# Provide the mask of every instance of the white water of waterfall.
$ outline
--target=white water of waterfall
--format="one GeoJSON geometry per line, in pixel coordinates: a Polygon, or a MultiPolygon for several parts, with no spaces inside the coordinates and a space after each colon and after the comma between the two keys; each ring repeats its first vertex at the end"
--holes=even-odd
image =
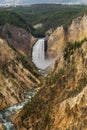
{"type": "Polygon", "coordinates": [[[39,39],[35,44],[33,47],[32,54],[32,59],[33,63],[37,66],[36,67],[42,70],[44,70],[52,64],[52,62],[48,59],[45,58],[45,46],[44,37],[43,39],[39,39]]]}

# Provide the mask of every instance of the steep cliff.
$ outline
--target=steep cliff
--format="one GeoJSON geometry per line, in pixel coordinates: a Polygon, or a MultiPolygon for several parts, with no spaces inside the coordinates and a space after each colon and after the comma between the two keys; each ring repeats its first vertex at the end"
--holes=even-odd
{"type": "Polygon", "coordinates": [[[66,41],[65,37],[66,39],[65,32],[63,26],[59,27],[58,27],[50,36],[48,40],[48,55],[53,58],[56,58],[57,56],[57,58],[62,56],[63,54],[62,53],[66,45],[66,41]]]}
{"type": "Polygon", "coordinates": [[[67,41],[66,34],[63,27],[64,26],[59,27],[52,33],[48,39],[47,45],[48,43],[47,52],[48,57],[54,59],[55,62],[56,60],[56,64],[58,61],[58,65],[56,66],[54,66],[53,70],[58,66],[59,69],[64,67],[64,57],[63,56],[65,47],[67,46],[67,41]]]}
{"type": "Polygon", "coordinates": [[[64,49],[67,45],[71,43],[75,43],[77,41],[79,42],[86,38],[87,38],[87,17],[85,14],[83,17],[79,17],[73,20],[71,25],[65,30],[63,27],[63,26],[57,28],[50,36],[48,40],[48,53],[49,57],[53,58],[57,58],[61,57],[64,49]]]}
{"type": "Polygon", "coordinates": [[[47,53],[49,58],[50,56],[50,58],[55,60],[56,61],[55,64],[57,66],[54,66],[53,71],[54,71],[56,67],[56,71],[57,70],[64,67],[65,65],[64,57],[63,56],[65,52],[65,50],[67,47],[68,46],[72,44],[79,44],[75,42],[82,42],[86,40],[87,36],[87,17],[85,14],[83,17],[79,17],[73,20],[70,26],[66,29],[63,28],[63,26],[58,27],[49,37],[48,40],[48,48],[47,53]]]}
{"type": "Polygon", "coordinates": [[[80,41],[84,39],[85,38],[87,38],[87,17],[85,14],[83,17],[79,17],[73,20],[72,23],[68,29],[68,35],[67,33],[68,42],[70,42],[74,43],[76,41],[80,41]]]}
{"type": "Polygon", "coordinates": [[[0,33],[3,38],[6,39],[6,40],[9,44],[10,45],[20,52],[27,56],[29,59],[31,56],[32,45],[35,43],[36,39],[32,36],[30,32],[25,30],[25,29],[18,27],[10,24],[6,24],[0,28],[0,33]]]}
{"type": "Polygon", "coordinates": [[[19,115],[14,118],[15,122],[16,125],[18,130],[30,130],[28,129],[35,130],[67,130],[67,129],[71,130],[75,129],[76,130],[86,130],[87,128],[87,115],[86,117],[87,109],[87,42],[84,42],[81,47],[76,49],[73,54],[74,55],[70,56],[70,63],[65,67],[58,72],[54,74],[52,74],[48,77],[46,77],[46,85],[42,89],[35,97],[32,101],[31,103],[27,104],[19,115]]]}
{"type": "MultiPolygon", "coordinates": [[[[56,59],[56,63],[55,63],[54,68],[47,76],[46,78],[46,82],[44,86],[37,94],[32,100],[32,102],[25,105],[22,111],[13,118],[13,121],[17,127],[18,130],[70,130],[86,130],[87,128],[87,99],[87,46],[86,31],[82,27],[82,32],[84,32],[82,37],[80,37],[81,32],[78,31],[77,36],[78,34],[77,40],[74,36],[75,26],[70,32],[71,25],[66,33],[63,28],[64,27],[60,27],[49,37],[48,44],[48,55],[56,59]],[[73,38],[70,39],[70,34],[73,38]]],[[[78,18],[73,22],[80,20],[78,23],[78,28],[80,28],[81,23],[82,19],[87,18],[85,15],[84,17],[80,19],[78,18]]],[[[87,22],[84,23],[84,27],[86,23],[87,22]]]]}
{"type": "Polygon", "coordinates": [[[0,40],[0,110],[6,107],[17,103],[24,99],[24,95],[23,94],[24,90],[31,88],[40,84],[39,77],[40,76],[33,64],[27,60],[27,58],[21,54],[11,48],[5,40],[1,39],[0,40]]]}

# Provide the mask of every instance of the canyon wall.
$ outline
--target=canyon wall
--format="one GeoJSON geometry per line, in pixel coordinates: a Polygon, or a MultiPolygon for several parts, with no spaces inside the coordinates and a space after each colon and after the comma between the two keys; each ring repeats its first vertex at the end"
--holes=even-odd
{"type": "Polygon", "coordinates": [[[32,36],[30,32],[28,32],[22,28],[9,24],[5,24],[4,26],[0,27],[0,33],[1,37],[3,37],[9,44],[10,45],[18,51],[22,53],[28,57],[29,58],[31,58],[31,54],[32,46],[36,41],[36,39],[32,36]]]}
{"type": "Polygon", "coordinates": [[[85,14],[83,17],[79,17],[73,20],[72,23],[68,29],[68,32],[67,36],[68,42],[74,43],[76,41],[80,41],[84,39],[85,38],[87,38],[87,17],[85,14]]]}
{"type": "Polygon", "coordinates": [[[81,18],[74,19],[71,25],[66,32],[63,28],[62,26],[57,28],[56,31],[54,31],[53,35],[52,33],[48,40],[48,53],[49,57],[57,59],[56,60],[55,67],[45,79],[46,79],[44,86],[39,92],[32,100],[32,102],[27,104],[23,109],[23,110],[19,112],[15,117],[14,115],[13,121],[17,127],[18,130],[30,130],[28,129],[35,130],[75,130],[86,130],[87,128],[87,98],[87,41],[86,36],[87,38],[86,28],[86,24],[87,16],[84,16],[81,18]],[[76,28],[78,24],[78,29],[76,29],[76,28]],[[83,31],[83,26],[85,27],[83,31]]]}
{"type": "Polygon", "coordinates": [[[80,41],[86,38],[87,38],[87,16],[84,15],[83,17],[79,17],[73,20],[71,24],[66,31],[63,27],[63,26],[58,27],[49,37],[48,40],[48,56],[52,58],[57,58],[61,57],[64,49],[67,45],[71,43],[75,43],[76,41],[80,41]]]}
{"type": "Polygon", "coordinates": [[[70,63],[65,67],[61,70],[55,74],[52,73],[49,78],[47,77],[45,78],[47,78],[45,86],[41,90],[35,97],[32,101],[32,102],[27,104],[20,113],[13,118],[12,119],[15,123],[17,127],[17,130],[30,130],[28,129],[35,130],[67,130],[67,129],[71,130],[75,129],[76,130],[86,130],[87,128],[87,115],[86,117],[87,109],[87,41],[83,43],[83,45],[79,48],[77,48],[74,52],[72,56],[70,56],[70,63]]]}
{"type": "Polygon", "coordinates": [[[0,38],[0,110],[8,106],[10,106],[19,102],[21,102],[24,98],[24,94],[23,96],[24,90],[25,90],[39,85],[40,83],[39,78],[39,74],[36,69],[31,62],[29,62],[25,56],[19,53],[11,48],[6,41],[0,38]]]}

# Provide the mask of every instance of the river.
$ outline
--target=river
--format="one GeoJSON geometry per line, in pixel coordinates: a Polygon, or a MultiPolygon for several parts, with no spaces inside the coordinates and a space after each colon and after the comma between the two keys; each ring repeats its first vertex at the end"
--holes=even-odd
{"type": "MultiPolygon", "coordinates": [[[[13,113],[14,115],[17,111],[21,110],[26,103],[31,100],[31,96],[32,97],[35,95],[36,91],[36,89],[34,88],[30,90],[26,90],[24,93],[25,97],[24,101],[23,101],[20,103],[7,108],[1,111],[0,112],[0,120],[1,120],[3,124],[4,130],[16,130],[15,126],[14,125],[9,119],[9,118],[13,113]]],[[[45,45],[44,38],[42,39],[38,39],[38,40],[34,45],[32,51],[32,60],[41,73],[46,73],[43,71],[53,63],[48,59],[46,58],[45,53],[45,45]]]]}
{"type": "Polygon", "coordinates": [[[9,119],[9,118],[11,115],[16,113],[17,111],[22,109],[25,104],[29,101],[31,101],[31,98],[34,97],[34,96],[36,93],[37,92],[35,88],[32,89],[28,90],[27,89],[24,93],[25,97],[24,101],[20,103],[7,108],[1,111],[0,112],[0,120],[1,120],[3,124],[4,130],[16,130],[15,126],[14,125],[9,119]]]}

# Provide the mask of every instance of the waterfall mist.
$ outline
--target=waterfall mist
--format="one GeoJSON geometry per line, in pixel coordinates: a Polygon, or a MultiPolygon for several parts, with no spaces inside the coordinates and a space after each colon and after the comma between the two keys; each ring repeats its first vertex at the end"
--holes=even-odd
{"type": "Polygon", "coordinates": [[[32,59],[33,63],[37,66],[36,67],[42,70],[44,70],[52,64],[52,60],[51,62],[50,60],[46,58],[45,53],[45,46],[44,37],[43,39],[39,39],[35,44],[33,47],[32,54],[32,59]]]}

